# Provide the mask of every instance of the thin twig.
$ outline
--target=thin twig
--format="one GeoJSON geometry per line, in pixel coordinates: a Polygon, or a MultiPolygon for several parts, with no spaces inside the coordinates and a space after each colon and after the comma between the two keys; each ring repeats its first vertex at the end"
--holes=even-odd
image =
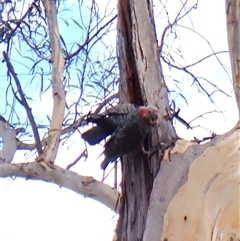
{"type": "MultiPolygon", "coordinates": [[[[102,182],[109,176],[113,169],[114,169],[115,165],[114,165],[107,174],[106,176],[105,173],[105,169],[103,172],[102,182]]],[[[118,161],[114,162],[117,163],[117,162],[118,161]]]]}
{"type": "Polygon", "coordinates": [[[195,120],[199,118],[203,118],[203,116],[207,114],[218,113],[223,113],[220,111],[214,110],[212,111],[208,111],[204,113],[201,114],[190,121],[189,124],[190,126],[190,123],[194,122],[195,120]]]}
{"type": "Polygon", "coordinates": [[[213,49],[213,48],[210,43],[206,38],[196,31],[195,30],[182,25],[178,25],[178,27],[181,27],[191,31],[199,36],[207,43],[213,54],[214,54],[216,59],[219,63],[228,77],[231,82],[231,78],[229,74],[226,69],[225,69],[223,64],[218,57],[218,55],[216,54],[213,53],[215,53],[213,49]]]}
{"type": "Polygon", "coordinates": [[[160,55],[163,49],[165,34],[166,36],[167,31],[175,25],[176,25],[179,20],[180,20],[190,12],[193,10],[191,9],[196,9],[198,2],[197,0],[197,3],[196,3],[181,16],[180,15],[181,13],[188,1],[186,1],[183,5],[182,7],[176,16],[173,22],[171,24],[169,21],[169,25],[165,27],[165,29],[163,31],[161,39],[161,43],[159,47],[159,49],[160,55]]]}
{"type": "Polygon", "coordinates": [[[85,157],[85,160],[88,156],[86,148],[73,162],[69,164],[66,168],[68,170],[75,165],[76,165],[81,158],[85,157]]]}
{"type": "Polygon", "coordinates": [[[225,53],[229,53],[229,51],[217,51],[219,52],[215,52],[206,56],[191,64],[187,65],[181,68],[185,69],[193,66],[205,60],[210,57],[215,56],[218,54],[225,53]]]}
{"type": "MultiPolygon", "coordinates": [[[[73,131],[74,131],[80,127],[85,125],[89,122],[86,121],[86,119],[89,115],[90,112],[82,116],[72,124],[63,129],[62,128],[61,135],[64,135],[73,131]]],[[[35,148],[36,146],[35,142],[30,144],[24,143],[19,140],[18,145],[18,150],[31,150],[35,148]]],[[[94,113],[97,113],[102,109],[106,103],[118,97],[118,93],[115,94],[110,96],[105,100],[100,103],[99,104],[98,108],[96,109],[94,113]],[[96,112],[97,110],[98,112],[96,112]]],[[[44,138],[41,142],[41,146],[45,146],[47,139],[48,138],[44,138]]]]}
{"type": "Polygon", "coordinates": [[[91,37],[86,39],[84,43],[81,45],[79,45],[79,48],[74,52],[66,57],[65,59],[68,60],[77,55],[78,55],[78,54],[84,47],[86,45],[90,42],[109,24],[115,19],[117,18],[117,15],[114,16],[114,17],[109,20],[106,24],[99,28],[99,30],[91,37]]]}
{"type": "Polygon", "coordinates": [[[110,96],[105,99],[104,100],[103,102],[99,104],[97,108],[94,112],[94,114],[95,114],[99,113],[104,106],[109,102],[114,99],[118,98],[119,97],[119,93],[116,93],[110,96]]]}
{"type": "Polygon", "coordinates": [[[34,118],[32,114],[31,108],[29,106],[27,102],[24,94],[19,80],[13,66],[10,61],[5,51],[3,53],[3,57],[6,62],[8,70],[11,74],[13,78],[15,81],[22,103],[27,113],[27,115],[31,124],[33,132],[36,145],[36,147],[39,156],[43,153],[40,139],[36,124],[34,118]]]}
{"type": "MultiPolygon", "coordinates": [[[[192,85],[193,85],[195,81],[197,87],[199,87],[204,93],[205,91],[205,93],[212,103],[216,105],[214,101],[211,96],[212,95],[207,92],[207,91],[202,85],[198,79],[200,77],[197,77],[191,72],[187,69],[183,67],[180,67],[169,62],[162,56],[162,58],[161,58],[163,62],[164,62],[170,66],[176,69],[181,70],[185,72],[192,77],[193,81],[192,85]]],[[[224,93],[223,90],[222,92],[224,93]]]]}
{"type": "Polygon", "coordinates": [[[31,13],[31,11],[32,11],[35,6],[36,8],[36,2],[38,1],[34,0],[36,1],[32,2],[30,6],[26,12],[22,17],[22,18],[17,21],[16,23],[16,27],[13,29],[12,30],[10,33],[10,34],[7,35],[7,43],[15,33],[18,28],[21,24],[22,22],[29,13],[31,13]]]}
{"type": "Polygon", "coordinates": [[[216,137],[216,133],[212,133],[212,135],[207,137],[202,138],[201,140],[195,137],[194,138],[193,142],[195,142],[199,144],[204,141],[211,140],[215,137],[216,137]]]}

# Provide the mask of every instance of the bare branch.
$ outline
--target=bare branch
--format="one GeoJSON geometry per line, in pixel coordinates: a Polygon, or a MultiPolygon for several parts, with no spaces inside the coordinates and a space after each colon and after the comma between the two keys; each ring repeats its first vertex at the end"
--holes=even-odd
{"type": "Polygon", "coordinates": [[[178,21],[182,19],[182,18],[186,16],[194,9],[196,9],[198,2],[198,1],[182,15],[181,14],[181,13],[185,7],[188,1],[186,0],[182,7],[176,16],[173,22],[171,24],[169,21],[169,25],[165,27],[165,29],[163,31],[161,39],[161,43],[159,47],[159,51],[161,55],[162,52],[164,43],[164,39],[166,34],[168,30],[172,28],[173,26],[177,24],[178,21]]]}
{"type": "Polygon", "coordinates": [[[107,106],[105,105],[114,99],[119,98],[119,93],[116,93],[106,98],[105,99],[102,103],[99,104],[97,108],[94,112],[95,113],[99,113],[104,106],[107,106]]]}
{"type": "Polygon", "coordinates": [[[36,7],[36,1],[37,0],[33,1],[26,12],[22,17],[22,18],[17,21],[16,22],[16,27],[13,29],[11,31],[7,36],[5,40],[4,38],[5,41],[9,42],[12,37],[12,35],[13,37],[15,33],[23,21],[26,17],[27,15],[31,13],[34,7],[36,7]]]}
{"type": "Polygon", "coordinates": [[[101,27],[100,27],[98,31],[95,31],[97,32],[93,34],[89,39],[88,35],[85,41],[82,45],[79,45],[79,48],[71,54],[66,57],[66,60],[68,60],[77,55],[78,55],[81,50],[96,37],[97,37],[98,34],[107,26],[111,23],[113,22],[113,20],[117,18],[117,15],[112,18],[105,24],[101,27]]]}
{"type": "Polygon", "coordinates": [[[119,194],[116,190],[105,184],[96,180],[92,177],[81,176],[76,173],[62,168],[58,166],[54,165],[52,170],[48,171],[42,166],[36,162],[12,164],[4,162],[0,162],[0,178],[12,177],[19,177],[33,180],[37,180],[49,182],[57,185],[71,190],[85,197],[88,197],[100,202],[118,213],[119,208],[119,204],[117,205],[119,194]]]}
{"type": "Polygon", "coordinates": [[[192,129],[198,127],[204,128],[206,130],[210,132],[211,132],[211,131],[205,128],[200,126],[200,125],[195,126],[191,126],[190,124],[199,118],[203,118],[204,115],[215,113],[223,113],[220,111],[215,110],[211,111],[208,111],[199,115],[191,120],[191,121],[188,122],[181,117],[180,118],[179,112],[180,114],[180,109],[179,109],[176,111],[171,110],[172,112],[170,117],[168,118],[172,118],[174,117],[181,123],[186,126],[187,129],[192,129]]]}
{"type": "Polygon", "coordinates": [[[212,135],[207,137],[205,137],[201,139],[199,139],[195,137],[194,138],[193,142],[195,142],[199,144],[202,142],[209,140],[212,140],[215,136],[216,138],[216,133],[212,133],[212,135]]]}
{"type": "MultiPolygon", "coordinates": [[[[205,79],[201,77],[196,77],[193,73],[186,68],[182,67],[180,67],[169,62],[163,57],[162,56],[162,61],[174,68],[180,70],[184,71],[185,72],[189,75],[190,75],[193,80],[193,83],[192,84],[196,83],[196,86],[200,88],[200,90],[202,90],[207,96],[211,101],[214,105],[215,104],[214,100],[213,100],[211,95],[213,94],[209,94],[207,90],[203,87],[199,80],[199,78],[201,79],[205,79]]],[[[217,88],[219,91],[223,93],[227,96],[229,96],[228,94],[218,88],[217,88]]],[[[210,83],[209,81],[208,83],[210,83]]]]}
{"type": "Polygon", "coordinates": [[[43,153],[39,135],[36,124],[34,118],[32,114],[31,108],[29,106],[27,102],[24,94],[19,80],[13,66],[10,61],[5,51],[4,50],[3,55],[4,59],[6,62],[9,73],[10,72],[14,79],[19,93],[21,100],[20,104],[21,103],[25,109],[27,113],[27,115],[31,124],[33,132],[37,150],[39,156],[43,153]]]}
{"type": "Polygon", "coordinates": [[[192,129],[192,128],[188,122],[183,119],[183,118],[179,116],[180,109],[179,109],[176,111],[171,113],[171,118],[175,117],[179,122],[186,126],[187,129],[192,129]]]}
{"type": "MultiPolygon", "coordinates": [[[[182,25],[178,25],[178,27],[181,27],[191,31],[202,38],[208,45],[214,55],[215,52],[209,41],[203,36],[199,33],[195,31],[195,30],[182,25]]],[[[231,78],[229,74],[226,70],[226,69],[218,57],[217,53],[216,55],[215,53],[215,57],[217,61],[218,61],[221,66],[223,70],[226,74],[231,81],[231,78]]]]}
{"type": "MultiPolygon", "coordinates": [[[[87,124],[86,119],[87,116],[88,118],[89,113],[86,114],[82,116],[72,124],[61,130],[61,135],[64,135],[73,131],[77,129],[81,126],[83,126],[87,124]]],[[[104,100],[100,103],[94,112],[94,113],[98,113],[105,105],[116,98],[118,98],[118,93],[115,93],[104,100]]],[[[32,150],[36,147],[35,143],[30,143],[32,144],[26,143],[24,143],[19,140],[18,141],[18,150],[32,150]]],[[[41,145],[44,146],[45,146],[47,142],[47,138],[45,138],[41,141],[41,145]]]]}
{"type": "Polygon", "coordinates": [[[199,118],[203,118],[203,116],[207,114],[218,113],[223,113],[220,111],[215,110],[211,111],[208,111],[204,113],[203,113],[196,117],[192,119],[189,123],[190,126],[190,123],[194,122],[195,120],[199,118]]]}
{"type": "Polygon", "coordinates": [[[84,157],[85,159],[85,161],[88,156],[87,149],[85,149],[73,162],[69,164],[66,168],[68,170],[75,165],[76,165],[79,160],[84,157]]]}
{"type": "Polygon", "coordinates": [[[206,56],[203,58],[202,58],[199,60],[191,64],[187,65],[181,68],[185,69],[193,66],[200,63],[201,62],[205,60],[210,57],[215,56],[222,53],[229,53],[229,51],[217,51],[219,52],[215,52],[211,54],[206,56]]]}

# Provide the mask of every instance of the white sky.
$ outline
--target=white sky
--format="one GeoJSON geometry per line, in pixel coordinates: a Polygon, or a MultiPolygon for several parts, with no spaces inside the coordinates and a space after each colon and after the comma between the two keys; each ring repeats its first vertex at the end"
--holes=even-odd
{"type": "MultiPolygon", "coordinates": [[[[103,205],[95,201],[89,199],[85,199],[71,191],[63,189],[51,184],[41,182],[19,179],[15,180],[5,179],[0,179],[0,240],[9,241],[22,240],[26,241],[39,240],[67,240],[108,241],[112,240],[114,230],[117,218],[114,213],[103,205]]],[[[198,9],[194,11],[192,20],[196,30],[198,31],[209,40],[216,51],[221,50],[227,50],[227,43],[225,23],[225,10],[224,1],[214,0],[210,1],[206,0],[200,0],[198,9]]],[[[222,110],[228,110],[225,114],[225,119],[214,114],[199,121],[210,129],[220,134],[229,130],[237,122],[237,115],[234,100],[226,97],[218,96],[218,104],[222,106],[222,110]]],[[[196,99],[196,91],[192,95],[193,88],[189,88],[186,84],[185,89],[192,103],[188,106],[182,103],[181,112],[184,118],[189,121],[210,107],[209,102],[198,95],[196,99]]],[[[100,146],[90,150],[88,162],[80,162],[71,169],[82,175],[90,175],[100,180],[102,176],[99,166],[100,160],[96,160],[96,155],[101,152],[100,146]]],[[[183,48],[187,54],[187,58],[194,61],[204,56],[207,46],[203,44],[196,45],[196,41],[192,41],[192,36],[187,37],[186,32],[182,41],[186,44],[183,48]]],[[[222,74],[222,70],[216,64],[208,64],[196,70],[214,78],[224,89],[230,86],[229,80],[222,74]]],[[[83,144],[78,137],[69,150],[67,146],[62,147],[58,156],[58,165],[67,166],[66,160],[73,161],[78,155],[79,145],[83,144]]],[[[191,131],[187,131],[185,127],[180,124],[177,127],[178,134],[183,137],[190,139],[195,135],[199,137],[203,137],[209,134],[200,129],[191,131]]],[[[43,102],[42,109],[49,103],[49,98],[43,98],[43,102]]],[[[17,154],[17,160],[25,161],[25,157],[20,153],[17,154]]],[[[112,185],[113,181],[110,177],[107,182],[112,185]]],[[[228,62],[227,55],[226,56],[226,63],[228,62]]]]}

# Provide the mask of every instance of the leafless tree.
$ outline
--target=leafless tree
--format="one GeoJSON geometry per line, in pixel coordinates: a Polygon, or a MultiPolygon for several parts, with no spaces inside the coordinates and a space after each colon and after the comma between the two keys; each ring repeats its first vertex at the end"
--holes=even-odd
{"type": "MultiPolygon", "coordinates": [[[[210,131],[208,136],[197,138],[190,142],[179,138],[175,132],[174,121],[184,124],[189,129],[204,126],[192,124],[195,120],[213,112],[221,113],[214,95],[217,91],[223,96],[230,97],[229,93],[204,75],[198,76],[193,67],[213,57],[230,80],[231,78],[220,57],[228,51],[216,51],[204,37],[182,21],[187,18],[191,24],[191,15],[198,5],[198,1],[177,1],[177,11],[171,12],[167,1],[155,1],[155,9],[152,1],[138,0],[118,0],[118,12],[112,11],[110,1],[103,10],[97,1],[77,1],[72,4],[65,1],[36,0],[22,3],[10,1],[1,1],[1,15],[0,36],[4,49],[2,57],[6,75],[1,84],[5,91],[5,107],[1,106],[0,134],[4,143],[0,154],[1,162],[0,178],[19,177],[50,182],[101,202],[119,214],[119,219],[114,240],[130,241],[139,240],[149,241],[162,240],[239,240],[239,226],[238,197],[239,185],[237,168],[239,164],[239,124],[225,135],[218,135],[210,131]],[[159,122],[143,145],[150,148],[160,145],[161,149],[149,159],[139,152],[129,154],[121,158],[122,175],[121,192],[91,177],[82,176],[70,169],[83,158],[88,160],[88,147],[82,142],[82,149],[75,160],[68,160],[64,168],[59,165],[57,155],[63,143],[71,142],[73,138],[81,138],[80,133],[82,128],[86,123],[85,118],[91,111],[97,113],[118,101],[139,104],[153,104],[159,108],[159,122]],[[192,83],[217,109],[201,113],[189,121],[182,116],[178,104],[178,96],[188,103],[188,98],[181,87],[182,79],[175,78],[179,73],[191,79],[192,83]],[[183,27],[207,43],[211,52],[193,63],[186,61],[179,39],[180,31],[183,27]],[[51,110],[44,113],[38,113],[37,106],[46,96],[52,90],[53,106],[51,110]],[[15,153],[26,149],[31,155],[32,160],[21,163],[13,158],[15,153]],[[156,26],[160,26],[158,14],[165,24],[161,31],[156,32],[156,26]],[[117,44],[110,39],[117,30],[117,44]],[[199,144],[207,140],[207,144],[199,144]]],[[[239,111],[240,103],[240,88],[238,60],[239,46],[238,30],[240,21],[236,11],[240,10],[236,0],[228,0],[226,4],[228,36],[233,79],[232,83],[239,111]]]]}

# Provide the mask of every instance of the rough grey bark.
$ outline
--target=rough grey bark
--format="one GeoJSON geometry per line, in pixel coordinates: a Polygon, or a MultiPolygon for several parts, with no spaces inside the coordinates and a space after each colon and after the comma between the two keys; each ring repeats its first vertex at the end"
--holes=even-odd
{"type": "MultiPolygon", "coordinates": [[[[159,108],[159,118],[157,126],[152,131],[152,139],[149,138],[145,144],[149,149],[158,145],[161,143],[163,149],[173,146],[177,138],[172,124],[167,118],[169,107],[167,95],[167,89],[162,76],[161,68],[158,51],[159,51],[155,32],[155,27],[153,23],[152,2],[143,0],[133,1],[135,0],[119,0],[118,7],[118,45],[120,73],[120,97],[122,102],[128,102],[136,104],[152,104],[159,108]]],[[[131,241],[138,240],[142,240],[147,214],[149,204],[149,200],[152,189],[153,181],[159,169],[160,163],[162,158],[161,153],[154,155],[149,161],[141,152],[131,154],[125,157],[122,164],[123,179],[122,184],[122,205],[120,211],[120,217],[116,232],[117,240],[127,240],[131,241]]]]}

